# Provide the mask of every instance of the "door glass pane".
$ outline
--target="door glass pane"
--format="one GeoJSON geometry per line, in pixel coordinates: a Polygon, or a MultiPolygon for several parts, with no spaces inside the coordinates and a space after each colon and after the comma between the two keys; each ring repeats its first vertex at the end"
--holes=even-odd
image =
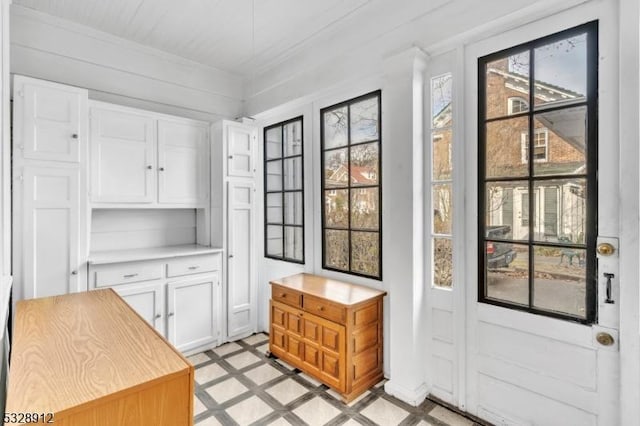
{"type": "Polygon", "coordinates": [[[267,242],[266,246],[267,256],[282,257],[283,241],[283,231],[282,226],[276,226],[268,225],[266,231],[266,238],[267,242]]]}
{"type": "Polygon", "coordinates": [[[434,271],[433,282],[435,286],[442,287],[452,287],[452,240],[447,238],[433,238],[433,257],[434,271]]]}
{"type": "Polygon", "coordinates": [[[351,232],[352,244],[352,260],[351,271],[375,277],[379,275],[379,233],[375,232],[351,232]]]}
{"type": "Polygon", "coordinates": [[[528,131],[529,121],[527,117],[520,117],[518,118],[494,121],[486,124],[486,177],[491,178],[527,176],[529,172],[526,154],[526,142],[528,139],[528,131]]]}
{"type": "Polygon", "coordinates": [[[452,129],[447,129],[445,130],[432,131],[432,172],[433,180],[448,180],[452,178],[452,129]]]}
{"type": "Polygon", "coordinates": [[[348,119],[347,106],[325,111],[323,113],[324,137],[324,150],[347,145],[348,139],[348,119]]]}
{"type": "Polygon", "coordinates": [[[284,235],[285,239],[285,257],[288,258],[298,260],[302,260],[303,244],[303,237],[302,228],[298,227],[286,227],[286,225],[284,229],[285,233],[284,235]]]}
{"type": "Polygon", "coordinates": [[[348,148],[328,151],[324,152],[324,171],[325,187],[346,187],[348,184],[348,148]]]}
{"type": "Polygon", "coordinates": [[[282,190],[282,163],[281,159],[276,161],[270,161],[266,163],[266,191],[278,191],[282,190]]]}
{"type": "Polygon", "coordinates": [[[528,306],[529,302],[529,260],[529,248],[525,245],[507,243],[487,242],[485,254],[486,284],[486,297],[491,299],[505,301],[528,306]]]}
{"type": "Polygon", "coordinates": [[[432,128],[450,127],[452,124],[452,74],[445,74],[431,79],[431,96],[432,128]]]}
{"type": "Polygon", "coordinates": [[[378,96],[355,103],[350,106],[350,115],[351,143],[352,144],[379,139],[378,130],[378,96]]]}
{"type": "Polygon", "coordinates": [[[351,148],[351,172],[350,174],[352,186],[369,185],[377,185],[379,172],[378,167],[379,161],[378,142],[375,143],[359,145],[355,147],[351,148]]]}
{"type": "Polygon", "coordinates": [[[558,312],[584,318],[586,317],[586,269],[585,264],[586,250],[581,249],[534,246],[534,306],[541,309],[558,312]]]}
{"type": "Polygon", "coordinates": [[[284,156],[298,155],[302,154],[302,122],[298,120],[285,125],[284,128],[284,156]]]}
{"type": "Polygon", "coordinates": [[[486,119],[506,116],[509,115],[509,99],[516,97],[524,99],[528,101],[529,97],[529,51],[524,51],[486,64],[486,119]]]}
{"type": "Polygon", "coordinates": [[[351,189],[351,227],[354,229],[366,229],[377,230],[379,227],[379,212],[378,187],[374,188],[367,188],[351,189]]]}
{"type": "Polygon", "coordinates": [[[329,227],[348,228],[349,200],[349,190],[325,190],[325,195],[324,199],[325,205],[325,226],[329,227]]]}
{"type": "Polygon", "coordinates": [[[336,230],[325,230],[325,263],[327,267],[344,270],[348,270],[349,266],[349,238],[348,231],[336,230]]]}
{"type": "Polygon", "coordinates": [[[433,232],[437,234],[452,234],[452,222],[453,218],[452,205],[452,184],[439,184],[437,185],[433,185],[432,190],[433,220],[433,232]]]}
{"type": "Polygon", "coordinates": [[[568,103],[584,101],[586,97],[587,77],[587,38],[586,33],[543,46],[535,49],[535,60],[534,64],[535,84],[534,96],[536,109],[542,106],[563,105],[568,103]]]}
{"type": "Polygon", "coordinates": [[[284,190],[297,190],[302,189],[302,157],[293,157],[295,158],[284,159],[284,190]]]}
{"type": "Polygon", "coordinates": [[[491,239],[527,240],[529,234],[528,217],[529,213],[528,202],[528,181],[510,181],[508,182],[492,182],[486,184],[486,199],[485,203],[486,221],[486,238],[491,239]]]}
{"type": "Polygon", "coordinates": [[[284,223],[287,224],[298,225],[302,225],[303,219],[303,199],[302,192],[290,192],[284,194],[285,200],[285,210],[284,223]]]}
{"type": "Polygon", "coordinates": [[[267,223],[281,223],[282,219],[282,193],[275,193],[273,194],[266,194],[266,219],[267,223]]]}
{"type": "Polygon", "coordinates": [[[282,135],[281,128],[280,126],[270,129],[266,131],[265,157],[267,160],[276,158],[280,158],[282,156],[281,149],[282,145],[281,140],[282,135]]]}
{"type": "Polygon", "coordinates": [[[541,151],[534,151],[534,175],[586,174],[586,107],[576,107],[542,113],[534,115],[534,125],[536,129],[543,128],[543,132],[537,133],[534,148],[541,151]],[[545,150],[541,148],[543,141],[547,146],[545,150]],[[541,140],[540,133],[545,137],[547,141],[541,140]]]}
{"type": "Polygon", "coordinates": [[[569,244],[585,244],[587,206],[586,197],[586,179],[580,178],[564,179],[539,181],[535,183],[534,228],[534,241],[548,241],[569,244]]]}

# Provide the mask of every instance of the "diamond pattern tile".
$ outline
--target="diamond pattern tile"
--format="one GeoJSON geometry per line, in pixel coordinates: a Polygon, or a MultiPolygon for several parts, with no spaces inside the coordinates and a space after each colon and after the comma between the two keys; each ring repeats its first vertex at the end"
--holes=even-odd
{"type": "Polygon", "coordinates": [[[196,384],[194,404],[194,422],[196,426],[243,425],[264,425],[285,426],[292,425],[331,426],[344,425],[348,426],[369,425],[391,426],[395,425],[480,426],[470,420],[429,400],[416,407],[409,406],[385,393],[383,380],[348,404],[343,404],[338,393],[292,366],[275,358],[266,358],[265,353],[268,349],[268,336],[261,333],[233,343],[229,343],[204,353],[194,355],[188,358],[196,367],[196,384]]]}

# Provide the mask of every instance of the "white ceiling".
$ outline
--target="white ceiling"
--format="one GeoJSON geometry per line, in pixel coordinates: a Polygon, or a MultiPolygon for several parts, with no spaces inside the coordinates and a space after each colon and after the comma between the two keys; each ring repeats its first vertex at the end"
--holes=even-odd
{"type": "Polygon", "coordinates": [[[282,61],[303,45],[307,45],[321,34],[326,35],[340,21],[352,16],[370,4],[371,0],[138,0],[15,0],[14,3],[87,26],[126,39],[227,71],[244,75],[258,72],[282,61]]]}

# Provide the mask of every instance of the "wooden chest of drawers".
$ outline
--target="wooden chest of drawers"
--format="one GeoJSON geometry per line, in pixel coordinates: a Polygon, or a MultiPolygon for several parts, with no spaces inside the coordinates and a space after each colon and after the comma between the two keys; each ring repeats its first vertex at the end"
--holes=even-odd
{"type": "Polygon", "coordinates": [[[341,394],[345,402],[349,402],[367,389],[381,380],[383,376],[383,299],[385,292],[308,274],[299,274],[278,280],[271,281],[272,293],[270,304],[270,352],[331,387],[341,394]]]}

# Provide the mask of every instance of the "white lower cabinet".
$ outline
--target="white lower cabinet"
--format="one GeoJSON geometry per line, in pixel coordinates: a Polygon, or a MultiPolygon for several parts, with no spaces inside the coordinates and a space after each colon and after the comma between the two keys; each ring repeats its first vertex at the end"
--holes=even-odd
{"type": "Polygon", "coordinates": [[[109,287],[114,289],[132,308],[180,351],[187,352],[196,349],[200,350],[214,347],[220,344],[220,326],[222,309],[221,300],[221,253],[204,255],[188,256],[172,259],[159,259],[131,262],[100,264],[91,264],[89,274],[89,288],[93,289],[109,287]]]}

